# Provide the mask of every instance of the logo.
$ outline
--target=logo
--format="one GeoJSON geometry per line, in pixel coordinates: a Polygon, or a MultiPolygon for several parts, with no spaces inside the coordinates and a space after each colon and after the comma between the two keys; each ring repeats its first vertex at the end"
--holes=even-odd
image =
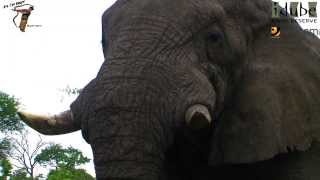
{"type": "Polygon", "coordinates": [[[308,2],[308,8],[305,8],[302,3],[303,2],[290,2],[290,6],[288,6],[288,2],[285,3],[284,8],[280,7],[279,2],[273,2],[272,7],[272,18],[278,18],[281,16],[279,15],[288,16],[290,11],[290,15],[294,17],[299,17],[304,16],[308,14],[310,18],[316,18],[317,16],[317,2],[308,2]],[[299,9],[298,7],[299,4],[299,9]]]}
{"type": "Polygon", "coordinates": [[[21,31],[21,32],[25,32],[27,28],[34,27],[41,27],[41,25],[37,25],[31,24],[30,25],[29,18],[33,13],[35,9],[34,5],[25,3],[25,1],[20,1],[8,4],[7,4],[2,7],[5,9],[10,9],[16,14],[14,14],[11,16],[14,27],[15,27],[21,31]]]}
{"type": "Polygon", "coordinates": [[[280,38],[281,30],[280,32],[280,27],[274,26],[272,27],[271,28],[271,37],[274,38],[280,38]]]}
{"type": "Polygon", "coordinates": [[[29,16],[30,16],[32,11],[34,10],[34,6],[29,4],[27,4],[23,5],[14,7],[13,11],[17,12],[16,16],[13,18],[13,22],[16,27],[20,29],[21,32],[25,32],[25,29],[27,25],[29,16]],[[16,20],[19,15],[20,13],[21,15],[19,26],[17,24],[16,20]]]}
{"type": "MultiPolygon", "coordinates": [[[[286,0],[288,1],[277,2],[273,1],[272,4],[272,9],[271,13],[272,17],[272,22],[275,24],[280,23],[298,23],[303,30],[308,31],[320,38],[319,19],[317,12],[317,8],[318,4],[316,0],[312,0],[308,1],[307,0],[303,1],[302,0],[298,1],[290,0],[286,0]]],[[[279,38],[280,36],[280,31],[279,27],[271,27],[271,36],[274,38],[279,38]]],[[[274,26],[276,25],[271,25],[274,26]]]]}
{"type": "Polygon", "coordinates": [[[308,29],[304,29],[304,31],[307,31],[319,37],[320,39],[320,29],[314,28],[310,28],[308,29]]]}

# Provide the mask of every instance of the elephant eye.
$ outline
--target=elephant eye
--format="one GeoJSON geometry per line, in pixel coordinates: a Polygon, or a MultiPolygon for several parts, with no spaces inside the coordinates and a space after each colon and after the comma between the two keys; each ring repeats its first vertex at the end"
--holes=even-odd
{"type": "Polygon", "coordinates": [[[207,36],[208,40],[209,40],[213,42],[217,42],[222,39],[223,36],[221,32],[211,32],[208,34],[208,38],[207,36]]]}

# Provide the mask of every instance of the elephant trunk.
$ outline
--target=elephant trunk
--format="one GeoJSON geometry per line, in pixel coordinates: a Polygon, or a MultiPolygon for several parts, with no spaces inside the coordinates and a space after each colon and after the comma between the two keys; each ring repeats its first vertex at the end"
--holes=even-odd
{"type": "Polygon", "coordinates": [[[18,114],[23,121],[29,126],[35,130],[43,134],[48,135],[53,135],[64,134],[79,130],[80,130],[81,127],[74,121],[72,113],[70,110],[64,112],[57,115],[52,116],[38,115],[20,111],[18,114]]]}
{"type": "Polygon", "coordinates": [[[95,168],[97,179],[116,179],[120,180],[124,179],[143,180],[159,180],[161,175],[163,174],[162,169],[162,160],[153,148],[154,144],[153,146],[150,142],[145,142],[145,140],[141,138],[133,137],[114,137],[107,140],[111,142],[107,143],[99,141],[93,145],[94,160],[95,168]]]}
{"type": "Polygon", "coordinates": [[[92,147],[94,157],[94,161],[97,179],[128,179],[151,180],[158,180],[163,173],[163,165],[165,157],[164,153],[165,151],[167,142],[164,133],[164,128],[161,124],[161,121],[149,113],[135,111],[131,112],[118,110],[103,110],[96,113],[96,118],[102,122],[97,126],[92,125],[89,131],[90,133],[90,143],[92,147]]]}
{"type": "Polygon", "coordinates": [[[117,91],[109,91],[106,99],[107,104],[95,110],[91,117],[88,126],[89,141],[92,147],[97,179],[125,179],[158,180],[164,174],[163,165],[165,158],[165,152],[169,144],[168,138],[170,130],[161,116],[165,115],[161,113],[159,107],[161,103],[154,97],[159,95],[149,92],[141,93],[140,85],[134,88],[128,86],[137,84],[131,80],[123,84],[119,83],[117,91]]]}

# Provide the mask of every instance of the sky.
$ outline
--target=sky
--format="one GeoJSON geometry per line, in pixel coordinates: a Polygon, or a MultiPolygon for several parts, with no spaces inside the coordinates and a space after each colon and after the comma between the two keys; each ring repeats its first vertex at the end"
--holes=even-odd
{"type": "MultiPolygon", "coordinates": [[[[95,77],[103,60],[103,55],[101,45],[101,19],[102,13],[116,0],[95,1],[73,0],[57,0],[53,1],[25,0],[24,3],[33,5],[34,9],[28,20],[30,27],[26,27],[26,32],[21,32],[15,26],[12,20],[16,13],[11,10],[10,4],[22,1],[20,0],[2,0],[0,3],[0,90],[17,97],[22,104],[21,109],[32,112],[46,114],[53,114],[66,110],[75,97],[69,97],[60,91],[68,86],[75,88],[83,88],[89,81],[95,77]]],[[[84,154],[92,159],[92,154],[90,146],[83,140],[79,131],[78,132],[66,135],[54,136],[43,136],[43,140],[60,143],[66,146],[72,146],[82,150],[84,154]]],[[[316,28],[320,29],[320,20],[318,16],[317,23],[301,23],[302,28],[316,28]]],[[[84,167],[92,174],[94,175],[93,163],[92,162],[84,167]]],[[[31,130],[30,140],[35,141],[37,136],[35,131],[31,130]]],[[[307,0],[302,0],[304,7],[308,7],[307,0]]],[[[285,1],[281,0],[280,4],[284,6],[285,1]]]]}
{"type": "MultiPolygon", "coordinates": [[[[89,81],[95,77],[104,59],[101,46],[101,19],[102,13],[116,0],[96,1],[70,0],[58,0],[52,1],[26,0],[25,3],[34,5],[34,10],[27,21],[32,25],[38,25],[33,27],[27,27],[25,32],[20,32],[18,28],[13,24],[12,20],[16,13],[12,11],[13,7],[5,8],[3,6],[20,1],[8,0],[1,0],[0,6],[0,90],[18,98],[22,105],[22,109],[32,112],[46,114],[54,114],[66,110],[75,97],[69,97],[60,91],[68,86],[76,88],[83,88],[89,81]]],[[[60,143],[67,147],[70,146],[83,150],[84,154],[92,159],[92,154],[90,146],[83,139],[79,130],[78,132],[66,135],[54,136],[43,136],[43,140],[52,142],[60,143]]],[[[93,163],[92,162],[84,167],[92,174],[94,175],[93,163]]],[[[36,131],[30,130],[32,134],[30,138],[32,141],[36,141],[36,131]]],[[[20,16],[17,19],[19,23],[20,16]]]]}

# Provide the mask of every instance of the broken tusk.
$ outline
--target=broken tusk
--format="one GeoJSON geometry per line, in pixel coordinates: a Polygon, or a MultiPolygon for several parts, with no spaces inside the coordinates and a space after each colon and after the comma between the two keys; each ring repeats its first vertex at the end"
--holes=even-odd
{"type": "Polygon", "coordinates": [[[188,125],[194,129],[199,129],[211,127],[210,126],[212,122],[212,119],[208,109],[206,106],[200,104],[196,104],[188,108],[187,112],[186,110],[185,118],[187,125],[188,125]]]}

